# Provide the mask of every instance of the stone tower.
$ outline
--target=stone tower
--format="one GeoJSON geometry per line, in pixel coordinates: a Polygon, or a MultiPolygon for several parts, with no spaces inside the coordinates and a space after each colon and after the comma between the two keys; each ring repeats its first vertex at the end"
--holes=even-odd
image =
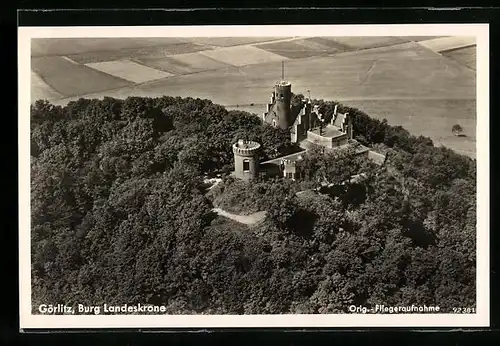
{"type": "Polygon", "coordinates": [[[237,143],[233,144],[233,149],[235,166],[234,173],[235,177],[243,180],[248,181],[255,179],[258,175],[259,171],[259,152],[261,145],[257,142],[241,140],[240,138],[237,143]]]}
{"type": "Polygon", "coordinates": [[[276,83],[275,88],[274,86],[275,102],[276,106],[275,110],[278,121],[278,126],[283,129],[287,129],[292,126],[291,111],[291,99],[292,95],[291,88],[291,84],[288,82],[283,80],[276,83]]]}

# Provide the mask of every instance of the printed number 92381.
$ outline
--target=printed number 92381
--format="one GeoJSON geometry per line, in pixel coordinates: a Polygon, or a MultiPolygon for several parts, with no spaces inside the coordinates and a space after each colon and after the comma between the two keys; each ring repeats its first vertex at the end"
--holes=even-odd
{"type": "Polygon", "coordinates": [[[453,308],[453,313],[460,314],[475,314],[475,308],[471,307],[473,308],[468,307],[464,308],[458,307],[460,308],[453,308]]]}

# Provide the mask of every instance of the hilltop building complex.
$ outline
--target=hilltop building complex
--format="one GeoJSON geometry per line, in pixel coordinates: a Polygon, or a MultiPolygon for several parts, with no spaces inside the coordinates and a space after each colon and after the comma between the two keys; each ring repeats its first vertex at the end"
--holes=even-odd
{"type": "Polygon", "coordinates": [[[291,83],[284,80],[284,73],[282,73],[282,80],[276,83],[272,92],[270,102],[266,105],[266,110],[262,115],[262,121],[276,127],[289,130],[292,143],[298,143],[302,151],[260,163],[258,158],[260,147],[259,143],[240,140],[233,145],[233,150],[235,162],[235,168],[234,175],[240,179],[249,180],[255,179],[259,174],[272,175],[281,175],[287,178],[296,179],[300,177],[300,173],[297,168],[296,162],[302,159],[304,153],[313,145],[317,145],[332,150],[354,146],[358,155],[365,155],[378,164],[384,164],[385,156],[370,150],[353,139],[353,129],[352,118],[349,113],[339,113],[336,105],[331,121],[326,124],[323,114],[321,114],[317,105],[313,105],[310,98],[305,99],[299,104],[292,104],[292,92],[291,83]]]}

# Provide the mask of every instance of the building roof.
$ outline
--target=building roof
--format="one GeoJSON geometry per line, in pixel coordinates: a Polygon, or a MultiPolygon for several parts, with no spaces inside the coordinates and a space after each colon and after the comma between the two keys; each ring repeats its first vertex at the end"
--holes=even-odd
{"type": "Polygon", "coordinates": [[[305,154],[306,150],[302,150],[302,151],[279,157],[276,158],[271,160],[266,161],[261,163],[261,165],[270,164],[280,164],[281,162],[281,160],[287,160],[296,161],[301,159],[304,154],[305,154]]]}
{"type": "Polygon", "coordinates": [[[347,134],[343,132],[336,126],[332,125],[328,125],[322,129],[321,134],[318,128],[313,129],[309,130],[311,132],[326,138],[335,138],[340,137],[345,135],[347,134]]]}

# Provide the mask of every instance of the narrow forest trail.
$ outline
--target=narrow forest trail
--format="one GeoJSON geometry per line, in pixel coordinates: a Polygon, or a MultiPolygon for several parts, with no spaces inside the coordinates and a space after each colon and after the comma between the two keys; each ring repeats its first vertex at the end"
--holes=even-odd
{"type": "Polygon", "coordinates": [[[257,223],[263,220],[266,216],[267,212],[265,211],[261,211],[248,215],[240,215],[231,213],[224,210],[220,208],[211,209],[219,215],[230,219],[246,225],[252,225],[257,223]]]}

